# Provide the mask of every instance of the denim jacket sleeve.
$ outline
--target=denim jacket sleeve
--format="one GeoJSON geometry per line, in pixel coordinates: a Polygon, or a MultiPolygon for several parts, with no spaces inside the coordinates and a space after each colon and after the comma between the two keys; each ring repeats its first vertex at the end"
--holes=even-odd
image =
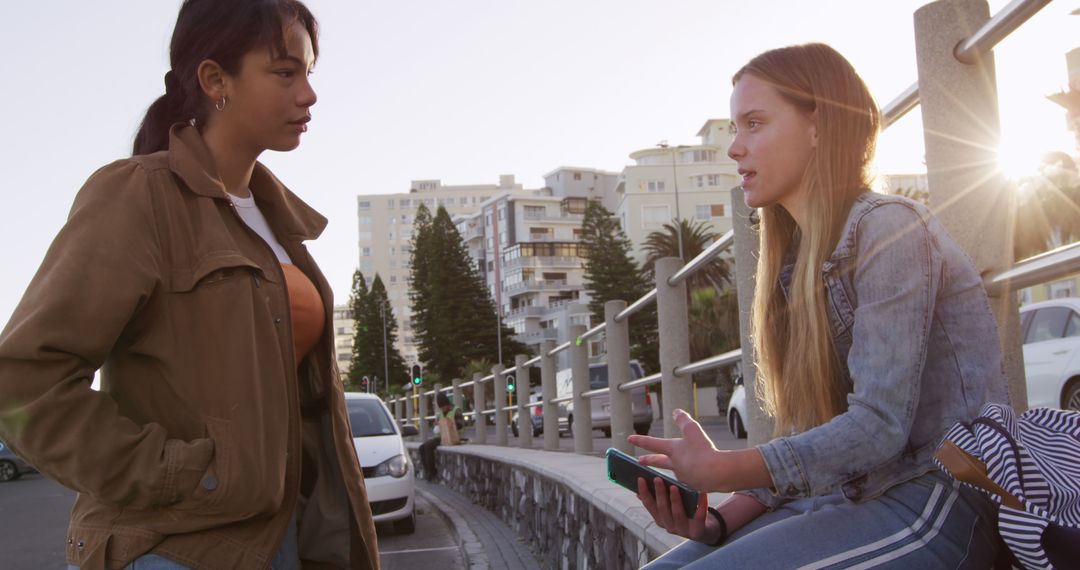
{"type": "Polygon", "coordinates": [[[792,436],[778,438],[760,447],[773,481],[776,498],[806,497],[826,493],[900,456],[906,448],[919,395],[920,380],[926,359],[927,344],[943,262],[923,214],[907,204],[893,202],[879,205],[861,213],[848,227],[849,236],[854,235],[854,258],[850,276],[853,316],[852,345],[846,359],[854,391],[847,396],[848,409],[825,424],[792,436]]]}

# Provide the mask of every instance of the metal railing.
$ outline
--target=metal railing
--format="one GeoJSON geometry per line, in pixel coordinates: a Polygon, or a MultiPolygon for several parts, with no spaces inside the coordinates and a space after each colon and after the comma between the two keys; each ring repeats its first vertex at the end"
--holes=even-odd
{"type": "MultiPolygon", "coordinates": [[[[529,359],[520,358],[515,366],[503,370],[497,367],[487,376],[476,375],[468,382],[454,381],[452,386],[391,400],[398,421],[416,421],[412,409],[426,410],[425,398],[433,397],[436,391],[453,391],[459,398],[466,387],[474,390],[473,406],[468,415],[477,418],[494,415],[505,432],[505,412],[527,413],[530,409],[543,406],[543,401],[519,402],[515,405],[502,405],[507,399],[503,392],[507,375],[528,376],[528,367],[540,365],[542,373],[541,387],[550,405],[543,407],[545,440],[544,449],[557,449],[557,442],[547,436],[552,431],[558,436],[558,419],[554,408],[563,404],[590,406],[589,400],[603,395],[611,398],[611,424],[614,435],[612,445],[630,452],[624,434],[613,428],[630,416],[628,393],[659,383],[663,385],[665,412],[676,407],[686,407],[692,375],[734,365],[742,359],[743,349],[738,349],[690,363],[686,346],[688,330],[685,287],[687,279],[704,268],[735,244],[736,231],[727,232],[696,257],[684,265],[676,258],[657,262],[656,287],[628,305],[620,300],[607,303],[605,321],[588,329],[579,325],[571,327],[571,340],[557,345],[550,339],[542,343],[539,356],[529,359]],[[588,387],[588,340],[603,337],[610,353],[628,354],[627,332],[631,316],[656,303],[662,322],[677,322],[677,327],[660,327],[661,372],[631,380],[627,372],[620,378],[610,372],[618,366],[625,372],[628,362],[609,361],[609,386],[598,388],[588,387]],[[569,352],[572,390],[557,390],[554,370],[556,359],[562,352],[569,352]],[[495,385],[497,405],[487,409],[486,384],[495,385]]],[[[1002,296],[1018,289],[1062,278],[1080,271],[1080,243],[1074,243],[1011,265],[1008,269],[988,272],[983,284],[990,296],[1002,296]]],[[[954,46],[953,55],[962,65],[981,65],[980,57],[1047,4],[1048,0],[1016,0],[988,20],[973,34],[954,46]]],[[[919,83],[914,83],[881,109],[884,129],[923,102],[919,83]]],[[[591,452],[591,414],[586,414],[574,422],[575,451],[591,452]]],[[[528,382],[522,379],[517,396],[528,399],[528,382]]],[[[753,384],[753,370],[743,370],[748,386],[753,384]]],[[[677,435],[665,418],[665,437],[677,435]]],[[[751,281],[753,276],[739,275],[740,288],[751,281]]],[[[486,430],[479,430],[476,438],[481,444],[486,437],[486,430]]],[[[749,347],[746,331],[742,331],[742,347],[749,347]]],[[[737,218],[736,223],[749,224],[748,216],[737,218]]],[[[966,249],[976,246],[971,243],[961,243],[966,249]]],[[[495,436],[505,443],[505,433],[495,436]]],[[[534,263],[536,257],[519,263],[534,263]]],[[[750,307],[740,306],[740,311],[748,311],[750,307]]],[[[429,421],[436,416],[423,414],[429,421]]],[[[753,435],[754,422],[748,424],[753,435]]],[[[931,183],[931,196],[936,190],[931,183]]]]}

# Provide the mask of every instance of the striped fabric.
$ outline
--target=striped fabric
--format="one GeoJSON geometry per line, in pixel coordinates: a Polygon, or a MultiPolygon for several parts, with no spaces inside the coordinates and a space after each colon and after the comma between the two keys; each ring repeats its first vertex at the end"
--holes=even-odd
{"type": "MultiPolygon", "coordinates": [[[[981,415],[969,424],[957,423],[944,437],[986,465],[988,477],[1019,500],[1025,509],[1019,510],[1002,505],[999,509],[999,532],[1017,560],[1027,568],[1080,568],[1080,559],[1074,558],[1080,539],[1080,413],[1047,408],[1032,409],[1017,418],[1010,407],[989,403],[983,409],[981,415]]],[[[999,497],[990,495],[1000,505],[999,497]]]]}

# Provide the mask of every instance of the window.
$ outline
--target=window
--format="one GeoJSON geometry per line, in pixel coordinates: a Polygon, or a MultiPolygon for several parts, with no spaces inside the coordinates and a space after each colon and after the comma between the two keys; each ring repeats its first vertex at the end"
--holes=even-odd
{"type": "Polygon", "coordinates": [[[411,204],[411,200],[407,198],[403,198],[399,200],[399,204],[402,209],[409,208],[411,204]]]}
{"type": "Polygon", "coordinates": [[[369,201],[360,201],[359,200],[358,205],[359,210],[369,210],[371,206],[371,202],[369,201]]]}
{"type": "Polygon", "coordinates": [[[711,213],[712,217],[725,217],[725,208],[724,204],[711,204],[711,213]]]}
{"type": "Polygon", "coordinates": [[[412,252],[412,248],[411,245],[402,245],[401,248],[401,253],[404,254],[410,254],[410,256],[412,252]]]}
{"type": "Polygon", "coordinates": [[[1064,336],[1067,337],[1075,337],[1080,336],[1080,315],[1070,311],[1070,315],[1064,336]]]}
{"type": "Polygon", "coordinates": [[[362,242],[370,242],[372,239],[372,232],[368,231],[362,231],[358,233],[358,240],[362,242]]]}
{"type": "Polygon", "coordinates": [[[1056,299],[1076,296],[1075,282],[1071,280],[1067,280],[1048,284],[1049,299],[1056,299]]]}
{"type": "Polygon", "coordinates": [[[362,247],[361,250],[361,255],[364,257],[370,257],[371,255],[371,251],[372,251],[371,247],[362,247]]]}
{"type": "Polygon", "coordinates": [[[546,240],[549,241],[554,239],[554,228],[536,227],[530,227],[529,230],[531,240],[536,241],[542,241],[546,240]]]}
{"type": "Polygon", "coordinates": [[[487,264],[487,272],[489,272],[489,273],[494,271],[494,265],[493,261],[488,261],[487,264]]]}
{"type": "Polygon", "coordinates": [[[663,224],[668,223],[671,219],[669,205],[646,205],[642,207],[642,227],[649,229],[662,227],[663,224]]]}
{"type": "Polygon", "coordinates": [[[711,210],[711,206],[706,204],[707,205],[695,205],[695,218],[698,220],[707,220],[710,218],[711,210]]]}
{"type": "Polygon", "coordinates": [[[1026,336],[1025,344],[1034,343],[1062,338],[1065,332],[1066,324],[1072,313],[1067,307],[1049,307],[1038,310],[1033,318],[1026,336]]]}
{"type": "Polygon", "coordinates": [[[395,205],[395,200],[393,199],[388,199],[387,202],[387,209],[394,209],[395,205]]]}
{"type": "Polygon", "coordinates": [[[462,206],[464,206],[468,204],[468,197],[462,196],[463,197],[459,197],[458,204],[462,206]]]}
{"type": "Polygon", "coordinates": [[[539,219],[543,218],[546,214],[546,206],[534,206],[526,205],[523,209],[525,219],[539,219]]]}
{"type": "Polygon", "coordinates": [[[390,283],[395,284],[397,283],[397,276],[395,275],[391,275],[390,278],[390,283]]]}
{"type": "Polygon", "coordinates": [[[338,327],[336,330],[336,334],[341,335],[347,334],[347,332],[348,332],[346,327],[338,327]]]}
{"type": "Polygon", "coordinates": [[[573,175],[573,179],[576,181],[580,181],[582,177],[580,172],[574,172],[573,175]]]}
{"type": "Polygon", "coordinates": [[[648,192],[665,192],[665,181],[660,180],[658,181],[648,181],[644,183],[645,187],[648,192]]]}
{"type": "Polygon", "coordinates": [[[368,216],[361,216],[358,218],[358,222],[360,226],[370,225],[371,223],[371,218],[368,216]]]}

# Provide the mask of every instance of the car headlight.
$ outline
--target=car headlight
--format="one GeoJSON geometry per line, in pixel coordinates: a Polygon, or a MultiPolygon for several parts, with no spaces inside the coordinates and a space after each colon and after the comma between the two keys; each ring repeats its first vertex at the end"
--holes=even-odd
{"type": "Polygon", "coordinates": [[[404,455],[397,455],[381,463],[375,467],[375,471],[373,477],[391,476],[397,478],[404,477],[408,471],[408,461],[404,455]]]}

